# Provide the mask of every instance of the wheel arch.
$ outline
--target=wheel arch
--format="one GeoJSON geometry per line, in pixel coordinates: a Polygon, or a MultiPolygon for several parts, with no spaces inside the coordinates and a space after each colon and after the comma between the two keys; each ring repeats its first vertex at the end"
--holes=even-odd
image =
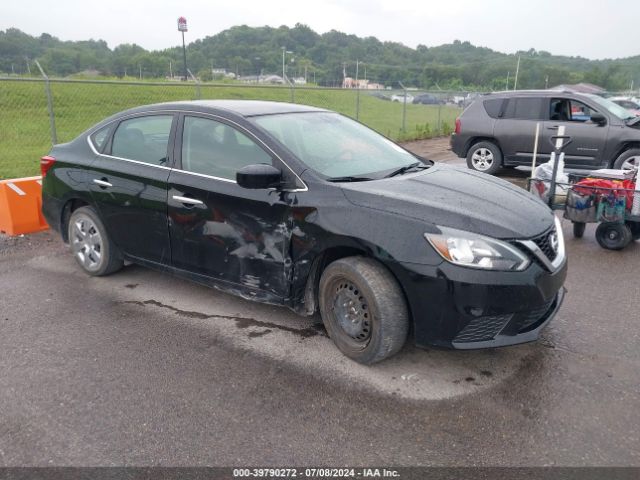
{"type": "Polygon", "coordinates": [[[504,159],[504,155],[502,147],[499,141],[495,137],[487,136],[475,136],[468,139],[463,150],[464,156],[466,158],[469,152],[474,145],[481,142],[489,142],[495,144],[500,151],[503,155],[503,161],[504,159]]]}
{"type": "Polygon", "coordinates": [[[634,149],[640,149],[640,141],[630,140],[621,143],[614,152],[612,156],[608,162],[609,168],[613,168],[616,161],[622,154],[629,150],[634,149]]]}
{"type": "Polygon", "coordinates": [[[68,243],[69,240],[68,235],[68,223],[72,213],[79,208],[85,206],[91,206],[89,202],[81,198],[76,197],[67,199],[61,210],[60,223],[61,228],[60,233],[64,242],[68,243]]]}
{"type": "Polygon", "coordinates": [[[413,315],[411,304],[408,300],[405,288],[395,270],[388,265],[388,260],[383,259],[375,255],[365,247],[345,246],[332,246],[325,249],[318,253],[314,258],[305,284],[304,295],[299,299],[294,299],[293,309],[299,314],[307,316],[312,316],[319,310],[319,287],[321,275],[327,267],[333,262],[340,259],[355,256],[359,256],[375,260],[381,264],[392,276],[398,284],[402,293],[409,315],[409,325],[413,328],[413,315]]]}

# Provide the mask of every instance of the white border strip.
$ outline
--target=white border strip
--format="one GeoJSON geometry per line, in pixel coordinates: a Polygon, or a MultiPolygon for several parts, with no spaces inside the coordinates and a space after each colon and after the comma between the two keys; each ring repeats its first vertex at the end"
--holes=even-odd
{"type": "Polygon", "coordinates": [[[7,182],[6,185],[10,188],[16,193],[20,196],[26,196],[26,193],[21,189],[13,183],[9,182],[7,182]]]}

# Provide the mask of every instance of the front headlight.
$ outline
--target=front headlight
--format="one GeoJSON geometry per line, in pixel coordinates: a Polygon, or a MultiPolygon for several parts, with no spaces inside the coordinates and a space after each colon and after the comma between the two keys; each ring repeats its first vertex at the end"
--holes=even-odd
{"type": "Polygon", "coordinates": [[[446,260],[457,265],[481,269],[505,271],[521,271],[529,267],[530,261],[525,254],[506,242],[465,231],[442,227],[438,227],[442,234],[425,234],[424,236],[440,255],[446,260]]]}

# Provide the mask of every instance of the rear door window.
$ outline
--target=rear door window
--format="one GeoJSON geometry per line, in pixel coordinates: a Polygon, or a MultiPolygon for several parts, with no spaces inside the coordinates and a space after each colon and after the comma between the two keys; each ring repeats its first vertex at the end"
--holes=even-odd
{"type": "Polygon", "coordinates": [[[503,118],[513,119],[536,120],[540,120],[543,118],[542,111],[542,107],[543,103],[542,98],[528,97],[519,97],[517,98],[510,98],[504,112],[503,118]]]}
{"type": "Polygon", "coordinates": [[[166,166],[169,138],[173,119],[173,115],[152,115],[150,116],[138,117],[122,121],[118,126],[113,137],[111,151],[112,156],[133,160],[153,165],[166,166]]]}

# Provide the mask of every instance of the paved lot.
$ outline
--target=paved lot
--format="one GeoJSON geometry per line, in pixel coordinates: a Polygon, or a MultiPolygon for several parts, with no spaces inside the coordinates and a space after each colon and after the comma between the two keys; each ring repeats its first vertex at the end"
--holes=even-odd
{"type": "MultiPolygon", "coordinates": [[[[0,238],[0,465],[384,465],[640,465],[640,353],[638,275],[640,241],[620,253],[600,250],[589,227],[583,240],[573,240],[565,221],[570,264],[566,304],[538,343],[503,349],[474,352],[419,350],[409,346],[394,359],[367,369],[340,356],[315,319],[303,319],[285,309],[252,303],[134,265],[108,278],[89,278],[82,274],[58,238],[48,232],[21,238],[0,238]]],[[[455,162],[443,141],[413,143],[409,147],[431,158],[455,162]]]]}

